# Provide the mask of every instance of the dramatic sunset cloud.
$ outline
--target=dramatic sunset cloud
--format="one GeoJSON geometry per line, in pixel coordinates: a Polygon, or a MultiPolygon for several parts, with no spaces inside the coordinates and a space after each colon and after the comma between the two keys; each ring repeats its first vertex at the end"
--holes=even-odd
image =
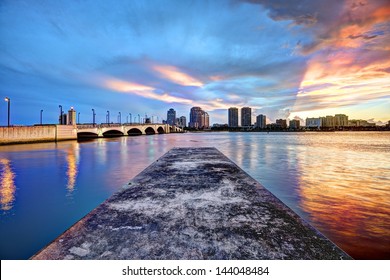
{"type": "MultiPolygon", "coordinates": [[[[266,114],[270,121],[280,118],[303,118],[344,112],[352,118],[369,119],[385,122],[389,120],[390,81],[390,8],[387,0],[345,0],[310,1],[262,0],[170,1],[165,2],[88,0],[84,1],[15,1],[5,0],[0,3],[0,90],[3,96],[10,96],[12,103],[12,119],[15,124],[38,123],[40,110],[44,110],[44,122],[53,123],[58,120],[58,104],[66,108],[73,106],[80,113],[82,122],[92,122],[91,107],[97,111],[97,121],[104,121],[106,111],[154,114],[165,120],[168,108],[176,108],[177,114],[188,116],[191,106],[200,106],[209,112],[212,123],[227,123],[227,108],[251,106],[254,114],[266,114]]],[[[0,104],[0,126],[6,123],[6,102],[0,104]]]]}
{"type": "Polygon", "coordinates": [[[187,86],[195,86],[200,87],[204,84],[203,83],[187,74],[181,71],[175,67],[173,66],[166,66],[156,65],[151,68],[156,71],[164,78],[180,85],[187,86]]]}
{"type": "MultiPolygon", "coordinates": [[[[315,109],[319,114],[321,109],[340,108],[345,109],[354,105],[360,105],[371,101],[382,100],[382,107],[390,105],[389,99],[390,95],[389,86],[390,74],[390,36],[389,32],[390,22],[390,10],[385,2],[376,1],[364,2],[345,1],[343,11],[338,20],[337,27],[332,27],[332,31],[324,32],[329,34],[326,39],[320,43],[321,47],[308,61],[306,72],[300,86],[296,102],[292,110],[294,113],[303,115],[301,111],[308,111],[315,109]]],[[[385,118],[387,113],[383,110],[377,118],[385,118]]]]}
{"type": "Polygon", "coordinates": [[[138,95],[144,98],[158,100],[163,101],[168,103],[172,103],[191,104],[192,100],[172,96],[164,92],[160,93],[155,93],[156,89],[151,87],[130,82],[126,81],[123,81],[115,79],[108,79],[104,81],[103,86],[115,91],[138,95]]]}

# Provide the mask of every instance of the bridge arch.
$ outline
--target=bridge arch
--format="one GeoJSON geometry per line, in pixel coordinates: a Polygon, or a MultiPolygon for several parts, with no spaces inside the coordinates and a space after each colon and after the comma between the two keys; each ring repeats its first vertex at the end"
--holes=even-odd
{"type": "Polygon", "coordinates": [[[98,134],[93,132],[78,132],[77,134],[77,138],[80,139],[85,139],[98,138],[98,134]]]}
{"type": "Polygon", "coordinates": [[[103,137],[115,137],[122,136],[125,134],[121,131],[117,130],[108,130],[104,132],[103,133],[103,137]]]}
{"type": "Polygon", "coordinates": [[[145,130],[145,134],[149,135],[156,134],[155,130],[151,127],[147,127],[145,130]]]}
{"type": "Polygon", "coordinates": [[[164,134],[165,132],[164,128],[160,126],[159,128],[158,126],[157,133],[160,134],[164,134]]]}
{"type": "Polygon", "coordinates": [[[142,135],[142,131],[140,129],[136,128],[133,128],[129,130],[128,129],[127,134],[130,136],[135,136],[142,135]]]}

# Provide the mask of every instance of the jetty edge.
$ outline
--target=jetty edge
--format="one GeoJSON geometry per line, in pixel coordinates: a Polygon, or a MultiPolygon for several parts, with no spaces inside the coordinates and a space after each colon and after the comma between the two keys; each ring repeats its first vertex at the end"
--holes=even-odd
{"type": "Polygon", "coordinates": [[[200,148],[173,148],[131,180],[126,187],[113,195],[31,258],[35,260],[67,259],[154,260],[235,260],[260,260],[301,259],[306,260],[319,259],[323,260],[350,259],[352,258],[284,204],[260,184],[214,147],[200,148]]]}

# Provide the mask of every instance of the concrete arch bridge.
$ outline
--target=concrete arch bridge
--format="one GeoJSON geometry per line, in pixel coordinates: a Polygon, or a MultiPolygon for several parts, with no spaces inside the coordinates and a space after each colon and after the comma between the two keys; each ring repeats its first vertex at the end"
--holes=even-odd
{"type": "Polygon", "coordinates": [[[129,136],[148,135],[157,134],[176,133],[183,132],[181,128],[173,126],[166,124],[105,124],[95,125],[89,124],[87,125],[83,124],[81,125],[77,125],[77,134],[78,138],[91,138],[106,137],[129,136]]]}

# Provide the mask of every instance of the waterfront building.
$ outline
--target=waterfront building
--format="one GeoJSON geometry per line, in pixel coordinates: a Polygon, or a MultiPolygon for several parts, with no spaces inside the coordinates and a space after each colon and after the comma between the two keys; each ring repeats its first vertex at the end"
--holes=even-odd
{"type": "Polygon", "coordinates": [[[348,126],[348,116],[347,116],[344,114],[336,114],[334,118],[334,123],[335,127],[344,127],[348,126]]]}
{"type": "Polygon", "coordinates": [[[335,123],[334,116],[329,116],[331,115],[327,116],[326,116],[323,125],[322,123],[323,127],[329,128],[333,128],[335,127],[335,123]]]}
{"type": "Polygon", "coordinates": [[[182,127],[182,128],[186,126],[187,123],[186,118],[185,116],[180,116],[182,117],[178,118],[178,126],[182,127]]]}
{"type": "Polygon", "coordinates": [[[66,124],[69,125],[76,125],[77,123],[76,116],[76,112],[72,106],[68,112],[66,124]]]}
{"type": "Polygon", "coordinates": [[[209,114],[201,109],[200,107],[192,107],[190,111],[190,118],[189,127],[192,128],[200,129],[209,128],[210,124],[209,126],[210,121],[209,118],[209,114]]]}
{"type": "Polygon", "coordinates": [[[290,120],[289,123],[289,128],[292,129],[296,130],[300,129],[300,120],[297,120],[293,119],[295,120],[290,120]]]}
{"type": "Polygon", "coordinates": [[[175,125],[176,123],[176,111],[172,108],[170,108],[167,112],[167,124],[171,125],[175,125]]]}
{"type": "Polygon", "coordinates": [[[229,127],[228,124],[223,124],[215,123],[211,126],[214,128],[228,128],[229,127]]]}
{"type": "Polygon", "coordinates": [[[261,129],[265,129],[266,127],[266,116],[261,114],[257,116],[256,119],[256,127],[261,129]]]}
{"type": "Polygon", "coordinates": [[[231,127],[238,127],[238,108],[234,107],[232,107],[228,109],[228,126],[231,127]]]}
{"type": "Polygon", "coordinates": [[[319,117],[321,120],[321,128],[323,128],[325,126],[326,122],[326,117],[319,117]]]}
{"type": "Polygon", "coordinates": [[[202,109],[199,107],[192,107],[190,110],[190,118],[189,125],[187,125],[191,128],[199,128],[201,124],[201,115],[202,109]]]}
{"type": "Polygon", "coordinates": [[[210,127],[209,114],[207,112],[203,111],[203,115],[202,115],[204,119],[204,124],[203,128],[208,128],[210,127]]]}
{"type": "Polygon", "coordinates": [[[247,127],[252,125],[251,114],[251,108],[249,107],[244,107],[242,108],[241,109],[241,126],[243,127],[247,127]]]}
{"type": "Polygon", "coordinates": [[[287,123],[286,119],[277,119],[276,122],[276,126],[282,129],[286,129],[287,127],[287,123]]]}
{"type": "Polygon", "coordinates": [[[367,127],[376,126],[376,124],[374,123],[370,123],[366,120],[362,120],[361,119],[357,120],[349,120],[348,122],[348,126],[351,127],[367,127]]]}
{"type": "Polygon", "coordinates": [[[315,128],[319,129],[323,126],[322,125],[323,118],[319,118],[321,117],[317,118],[306,118],[306,127],[309,128],[315,128]]]}

